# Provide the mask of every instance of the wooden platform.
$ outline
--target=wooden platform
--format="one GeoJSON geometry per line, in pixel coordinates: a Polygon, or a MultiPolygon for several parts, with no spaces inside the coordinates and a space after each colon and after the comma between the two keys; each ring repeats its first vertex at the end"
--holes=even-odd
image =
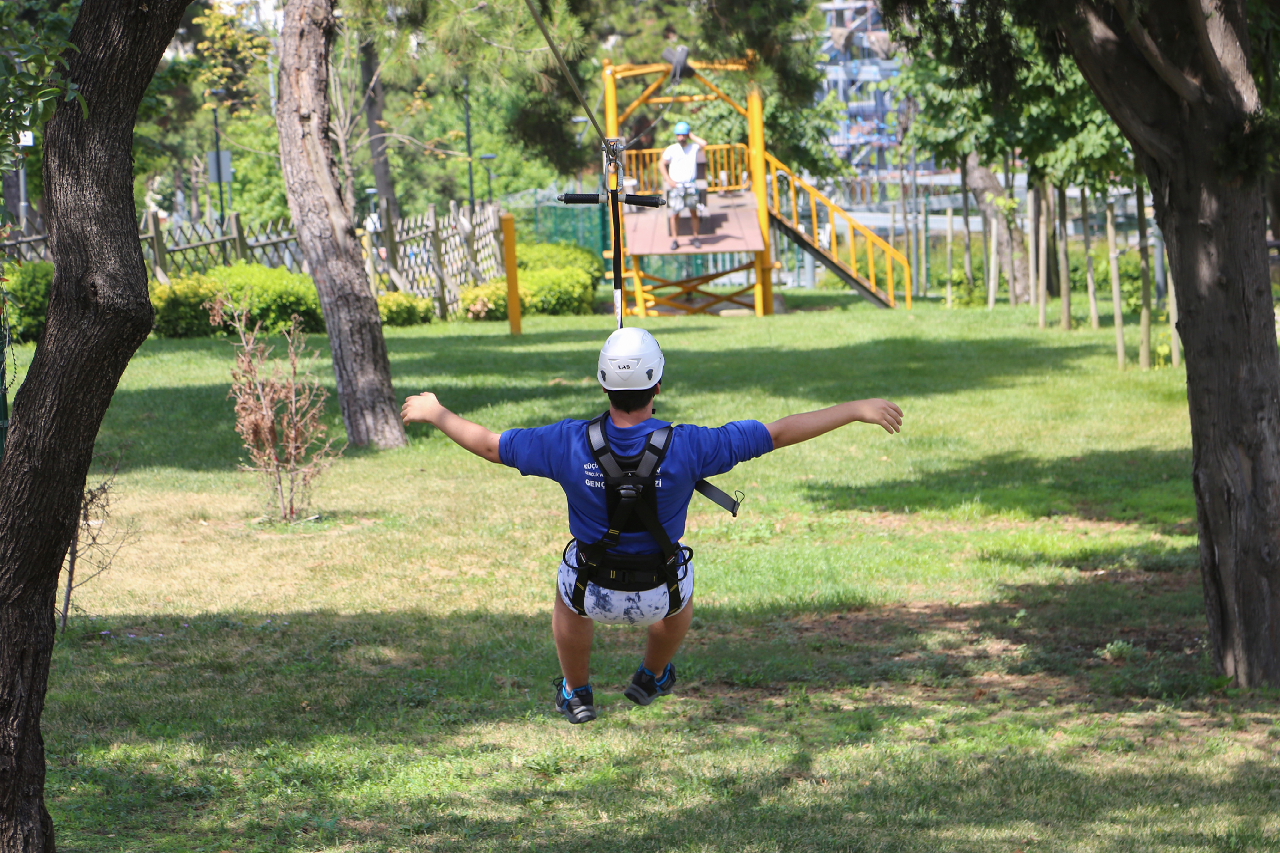
{"type": "Polygon", "coordinates": [[[678,220],[679,248],[672,250],[667,224],[670,213],[667,208],[645,209],[641,212],[628,212],[624,218],[628,253],[637,256],[662,255],[693,255],[728,252],[755,252],[763,250],[764,244],[754,198],[749,192],[708,193],[707,213],[701,217],[700,249],[691,245],[692,221],[683,211],[678,220]]]}

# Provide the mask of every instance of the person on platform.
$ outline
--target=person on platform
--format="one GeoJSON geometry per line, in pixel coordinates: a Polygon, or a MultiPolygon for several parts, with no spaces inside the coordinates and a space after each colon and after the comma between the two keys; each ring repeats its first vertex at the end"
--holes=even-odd
{"type": "Polygon", "coordinates": [[[402,409],[403,422],[432,424],[460,446],[489,461],[558,482],[566,493],[571,540],[561,555],[551,628],[563,675],[555,683],[555,709],[573,724],[585,723],[597,717],[589,672],[595,622],[644,626],[648,634],[644,656],[623,696],[641,706],[671,693],[677,680],[674,658],[690,626],[693,614],[694,574],[691,548],[680,543],[695,489],[729,511],[731,498],[701,478],[725,473],[738,464],[780,448],[804,442],[854,422],[878,425],[891,434],[901,432],[904,412],[884,398],[856,400],[771,421],[743,420],[712,428],[656,420],[653,400],[662,390],[665,356],[651,333],[630,326],[613,332],[599,354],[596,376],[609,400],[609,410],[591,421],[568,419],[547,426],[509,429],[499,434],[452,413],[430,391],[407,398],[402,409]]]}
{"type": "Polygon", "coordinates": [[[701,220],[697,176],[699,162],[705,157],[704,152],[707,142],[691,132],[691,127],[688,122],[680,121],[674,127],[676,142],[665,149],[659,163],[663,177],[668,187],[667,198],[669,209],[668,227],[672,250],[678,249],[678,219],[681,211],[689,210],[693,235],[691,243],[694,248],[701,248],[701,242],[699,237],[701,220]]]}

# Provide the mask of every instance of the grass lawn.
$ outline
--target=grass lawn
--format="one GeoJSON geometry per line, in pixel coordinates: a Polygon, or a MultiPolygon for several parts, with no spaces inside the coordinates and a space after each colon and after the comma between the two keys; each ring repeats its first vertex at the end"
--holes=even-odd
{"type": "MultiPolygon", "coordinates": [[[[139,529],[110,572],[78,591],[79,613],[57,647],[44,727],[49,760],[48,799],[62,851],[716,851],[1212,851],[1280,848],[1280,715],[1273,693],[1224,691],[1206,663],[1184,383],[1180,370],[1116,372],[1111,331],[1037,332],[1029,309],[877,311],[837,293],[792,296],[800,311],[772,318],[652,319],[669,361],[659,415],[709,425],[747,416],[766,420],[855,397],[889,396],[907,412],[901,436],[858,425],[754,461],[716,480],[749,496],[736,521],[696,496],[688,540],[697,551],[696,614],[674,696],[640,709],[620,697],[643,646],[641,631],[601,627],[594,664],[599,721],[574,728],[552,713],[550,680],[558,673],[549,631],[554,571],[567,531],[559,487],[480,461],[424,428],[402,452],[349,453],[319,483],[311,522],[288,527],[256,521],[267,509],[259,481],[244,471],[227,390],[231,351],[226,340],[149,340],[130,366],[103,427],[99,449],[123,451],[115,518],[139,529]]],[[[433,389],[454,410],[498,430],[599,413],[605,400],[590,376],[608,318],[529,318],[519,340],[496,324],[452,324],[387,331],[399,392],[433,389]]]]}

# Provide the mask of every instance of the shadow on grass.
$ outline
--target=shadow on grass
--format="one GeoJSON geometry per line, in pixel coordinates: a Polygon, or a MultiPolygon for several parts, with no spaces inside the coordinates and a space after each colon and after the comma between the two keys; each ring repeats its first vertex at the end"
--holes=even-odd
{"type": "MultiPolygon", "coordinates": [[[[683,395],[732,393],[743,396],[742,418],[756,415],[749,401],[762,395],[810,400],[817,407],[846,399],[850,374],[856,371],[860,387],[869,395],[891,395],[898,399],[995,387],[1027,375],[1068,371],[1095,348],[1085,345],[1047,345],[1016,336],[978,340],[893,337],[860,343],[799,349],[740,347],[710,352],[683,347],[682,335],[714,328],[682,325],[667,340],[668,371],[660,415],[680,422],[683,395]]],[[[556,416],[489,425],[495,429],[532,426],[561,417],[592,417],[607,403],[589,375],[600,334],[594,331],[567,330],[531,333],[519,339],[491,335],[388,337],[399,397],[434,387],[453,410],[465,416],[495,405],[539,402],[556,416]],[[544,344],[565,346],[549,353],[538,350],[544,344]]],[[[124,468],[161,466],[197,470],[229,470],[244,456],[234,429],[233,403],[227,398],[228,385],[191,385],[180,383],[144,388],[126,386],[116,392],[102,430],[102,447],[130,446],[124,468]]],[[[148,341],[141,357],[185,350],[225,354],[229,371],[232,351],[225,341],[198,339],[148,341]]],[[[328,422],[334,434],[342,434],[336,398],[329,406],[328,422]]],[[[330,376],[327,348],[319,355],[322,376],[330,376]]],[[[425,434],[427,428],[412,428],[411,435],[425,434]]]]}
{"type": "MultiPolygon", "coordinates": [[[[1202,649],[1203,612],[1195,573],[1170,567],[1170,552],[1131,549],[1090,553],[1078,582],[1010,587],[1000,601],[968,605],[805,605],[748,610],[701,606],[681,656],[679,698],[639,711],[618,696],[638,661],[644,635],[636,630],[600,629],[593,663],[601,721],[572,730],[551,712],[551,677],[557,670],[547,615],[513,616],[477,611],[348,615],[313,613],[80,618],[59,642],[44,724],[51,764],[50,797],[66,850],[151,849],[301,850],[359,841],[376,850],[408,845],[503,850],[536,836],[555,848],[614,849],[668,851],[673,838],[696,851],[774,850],[761,840],[786,841],[785,849],[937,849],[935,832],[948,832],[947,849],[1004,849],[986,834],[1023,832],[1029,822],[1055,824],[1047,837],[1074,844],[1127,809],[1154,809],[1182,790],[1243,816],[1256,809],[1260,779],[1278,782],[1273,765],[1206,782],[1199,769],[1109,771],[1105,787],[1075,764],[1079,753],[1052,752],[1008,734],[1009,714],[1039,713],[1028,732],[1097,724],[1144,696],[1175,704],[1216,688],[1202,649]],[[931,721],[940,703],[952,709],[946,726],[931,721]],[[527,724],[550,727],[544,737],[517,734],[527,724]]],[[[1089,750],[1150,754],[1145,736],[1098,731],[1089,750]]],[[[1165,825],[1169,844],[1217,838],[1165,825]]]]}
{"type": "Polygon", "coordinates": [[[1095,520],[1144,520],[1163,525],[1168,532],[1189,533],[1194,532],[1194,497],[1190,483],[1191,451],[1128,450],[1124,451],[1094,451],[1078,456],[1046,459],[1017,453],[994,454],[950,469],[923,472],[913,479],[879,483],[866,488],[816,483],[806,485],[808,499],[826,509],[896,511],[942,510],[974,518],[991,513],[1013,513],[1033,517],[1067,514],[1095,520]]]}

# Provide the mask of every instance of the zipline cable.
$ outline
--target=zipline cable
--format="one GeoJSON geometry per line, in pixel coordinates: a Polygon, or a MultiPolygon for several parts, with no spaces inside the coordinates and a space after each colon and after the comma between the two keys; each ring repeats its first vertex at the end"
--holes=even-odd
{"type": "Polygon", "coordinates": [[[624,138],[608,138],[601,127],[592,109],[587,102],[533,0],[525,0],[526,4],[581,106],[600,138],[603,156],[603,175],[606,193],[595,194],[567,193],[559,196],[558,200],[566,204],[608,204],[611,213],[614,306],[618,329],[623,327],[625,300],[622,282],[622,256],[621,203],[654,208],[665,206],[665,199],[659,196],[622,194],[625,169],[625,152],[631,143],[624,138]]]}
{"type": "Polygon", "coordinates": [[[530,11],[575,95],[595,129],[602,142],[606,140],[606,135],[578,86],[576,81],[542,17],[538,11],[534,0],[525,0],[526,4],[530,11]]]}

